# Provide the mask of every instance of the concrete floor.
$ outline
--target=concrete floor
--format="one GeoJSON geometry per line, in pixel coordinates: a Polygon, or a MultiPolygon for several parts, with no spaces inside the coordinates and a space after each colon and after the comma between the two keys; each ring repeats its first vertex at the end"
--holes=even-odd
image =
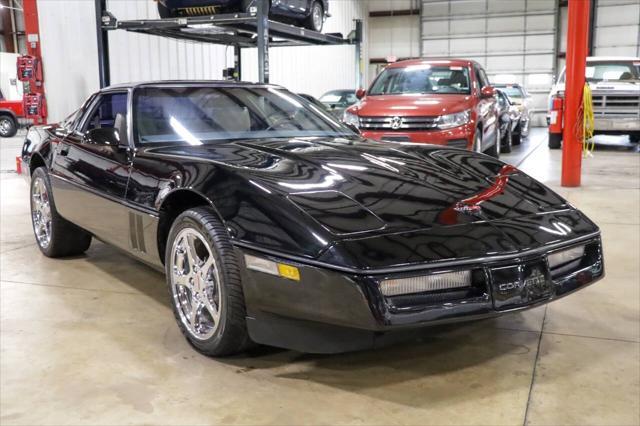
{"type": "MultiPolygon", "coordinates": [[[[0,302],[0,424],[379,424],[513,424],[632,425],[640,422],[640,157],[624,138],[600,138],[595,157],[584,161],[583,188],[559,189],[560,152],[547,150],[544,130],[536,129],[529,142],[505,158],[556,189],[602,226],[608,277],[592,287],[542,308],[493,320],[428,330],[421,342],[374,351],[334,356],[316,356],[262,347],[246,355],[225,359],[210,359],[198,354],[182,339],[171,313],[162,275],[95,241],[85,256],[62,260],[49,260],[40,254],[34,242],[28,214],[28,186],[12,173],[1,173],[0,302]]],[[[2,169],[12,168],[21,142],[1,140],[2,169]]]]}

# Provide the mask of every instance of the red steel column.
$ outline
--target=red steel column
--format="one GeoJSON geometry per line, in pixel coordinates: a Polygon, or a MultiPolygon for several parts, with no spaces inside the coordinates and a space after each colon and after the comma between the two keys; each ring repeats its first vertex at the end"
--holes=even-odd
{"type": "Polygon", "coordinates": [[[582,132],[582,117],[578,117],[582,101],[585,78],[586,59],[588,50],[589,28],[590,0],[568,0],[568,18],[565,97],[561,185],[567,187],[581,186],[581,178],[582,140],[579,136],[582,132]]]}

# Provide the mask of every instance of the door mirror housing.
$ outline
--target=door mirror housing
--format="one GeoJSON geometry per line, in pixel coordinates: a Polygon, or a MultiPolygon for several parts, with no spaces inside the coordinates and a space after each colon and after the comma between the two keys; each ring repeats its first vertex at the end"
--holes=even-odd
{"type": "Polygon", "coordinates": [[[105,146],[109,146],[115,149],[120,148],[127,148],[127,145],[122,141],[118,130],[114,128],[95,128],[90,130],[85,134],[84,138],[84,142],[90,144],[105,146]]]}
{"type": "Polygon", "coordinates": [[[360,88],[358,89],[357,89],[355,94],[358,99],[363,99],[366,94],[366,93],[365,89],[361,88],[360,88]]]}
{"type": "Polygon", "coordinates": [[[491,98],[495,96],[496,95],[496,91],[494,87],[490,86],[486,86],[481,89],[480,96],[483,99],[491,98]]]}

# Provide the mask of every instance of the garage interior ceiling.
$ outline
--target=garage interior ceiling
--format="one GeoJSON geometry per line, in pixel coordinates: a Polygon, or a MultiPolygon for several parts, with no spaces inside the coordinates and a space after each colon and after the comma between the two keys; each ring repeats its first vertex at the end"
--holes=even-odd
{"type": "Polygon", "coordinates": [[[555,0],[451,0],[445,1],[423,0],[421,21],[422,27],[422,56],[446,56],[474,59],[485,68],[492,82],[510,82],[524,84],[533,98],[534,125],[543,125],[547,109],[547,98],[555,72],[556,18],[557,4],[555,0]]]}

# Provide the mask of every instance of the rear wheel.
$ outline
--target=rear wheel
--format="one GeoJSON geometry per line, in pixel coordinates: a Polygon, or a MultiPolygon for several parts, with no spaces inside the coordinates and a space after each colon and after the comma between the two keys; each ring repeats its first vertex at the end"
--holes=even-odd
{"type": "Polygon", "coordinates": [[[303,24],[305,28],[315,31],[320,32],[322,31],[324,20],[324,9],[322,5],[319,1],[314,1],[311,6],[311,10],[309,16],[304,20],[303,24]]]}
{"type": "Polygon", "coordinates": [[[562,134],[556,133],[551,133],[550,131],[548,138],[548,145],[550,149],[560,149],[561,147],[562,138],[562,134]]]}
{"type": "Polygon", "coordinates": [[[58,214],[55,206],[47,173],[45,167],[38,167],[32,175],[30,198],[32,223],[36,241],[40,249],[45,256],[55,258],[82,254],[89,248],[92,238],[90,234],[64,219],[58,214]]]}
{"type": "Polygon", "coordinates": [[[14,118],[9,115],[0,115],[0,137],[14,137],[17,132],[17,123],[14,118]]]}
{"type": "Polygon", "coordinates": [[[640,133],[636,133],[629,135],[629,139],[631,143],[640,143],[640,133]]]}
{"type": "Polygon", "coordinates": [[[166,277],[174,315],[181,331],[192,346],[205,355],[214,356],[232,355],[245,349],[250,343],[246,326],[246,312],[240,277],[240,267],[226,230],[213,212],[207,208],[195,208],[186,211],[176,218],[169,233],[165,258],[166,277]]]}

